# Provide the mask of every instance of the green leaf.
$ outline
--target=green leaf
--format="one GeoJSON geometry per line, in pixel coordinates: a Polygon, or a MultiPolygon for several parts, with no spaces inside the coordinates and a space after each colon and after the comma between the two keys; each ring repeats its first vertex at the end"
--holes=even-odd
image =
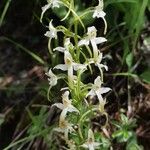
{"type": "Polygon", "coordinates": [[[110,0],[105,2],[105,7],[106,7],[111,4],[116,3],[137,3],[137,0],[110,0]]]}
{"type": "Polygon", "coordinates": [[[123,131],[121,130],[117,130],[119,131],[115,131],[112,135],[113,138],[115,138],[119,137],[123,135],[123,131]]]}
{"type": "Polygon", "coordinates": [[[147,70],[143,72],[140,76],[143,80],[144,81],[147,83],[150,83],[150,69],[147,69],[147,70]]]}
{"type": "Polygon", "coordinates": [[[41,57],[34,53],[30,50],[26,48],[20,44],[6,37],[1,37],[1,39],[11,42],[13,44],[21,50],[22,50],[28,54],[35,60],[39,62],[40,64],[44,65],[45,63],[45,62],[41,57]]]}
{"type": "Polygon", "coordinates": [[[0,115],[0,126],[3,124],[4,120],[4,116],[2,115],[0,115]]]}
{"type": "Polygon", "coordinates": [[[132,52],[128,54],[126,58],[126,63],[129,69],[132,67],[133,57],[133,56],[132,52]]]}

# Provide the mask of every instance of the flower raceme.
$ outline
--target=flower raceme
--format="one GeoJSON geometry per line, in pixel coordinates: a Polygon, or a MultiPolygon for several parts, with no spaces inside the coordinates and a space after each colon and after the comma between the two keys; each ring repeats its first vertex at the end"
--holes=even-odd
{"type": "MultiPolygon", "coordinates": [[[[64,43],[63,47],[59,46],[53,49],[53,51],[57,51],[63,53],[64,58],[64,63],[56,65],[53,69],[59,69],[63,71],[67,71],[67,79],[65,80],[67,84],[66,88],[61,87],[61,90],[66,90],[62,95],[62,103],[56,103],[52,105],[60,109],[61,111],[59,119],[59,126],[53,130],[58,132],[63,133],[66,143],[70,148],[69,141],[73,141],[74,143],[73,147],[80,146],[87,149],[92,150],[99,149],[101,143],[95,142],[94,133],[90,128],[88,131],[88,138],[84,140],[84,135],[85,129],[89,128],[90,125],[84,122],[84,118],[81,123],[78,119],[82,118],[82,116],[86,117],[87,113],[92,113],[89,111],[89,107],[83,107],[83,100],[89,96],[98,96],[99,104],[95,106],[94,110],[98,110],[102,113],[106,113],[104,109],[106,103],[106,99],[103,99],[103,94],[109,92],[111,89],[107,87],[102,87],[103,79],[103,67],[107,72],[108,68],[106,65],[102,64],[102,60],[103,56],[99,49],[98,50],[98,45],[107,41],[107,39],[103,37],[97,37],[97,29],[93,26],[87,28],[86,36],[82,39],[78,34],[78,21],[81,21],[80,15],[78,18],[78,13],[75,12],[74,1],[52,0],[47,0],[47,4],[42,8],[41,21],[44,14],[49,8],[59,8],[61,3],[65,8],[66,6],[68,11],[66,15],[68,17],[70,17],[72,13],[74,18],[73,18],[76,22],[69,28],[64,27],[59,25],[55,28],[52,23],[52,19],[49,23],[49,30],[44,35],[49,38],[49,42],[48,47],[51,50],[51,40],[54,39],[59,40],[57,33],[65,29],[64,36],[64,43]],[[85,80],[83,74],[87,69],[88,64],[92,73],[92,68],[90,64],[97,66],[100,71],[100,75],[95,79],[93,84],[83,84],[85,80]],[[82,47],[85,44],[87,49],[90,54],[90,59],[87,54],[82,47]],[[78,125],[78,132],[73,129],[73,125],[78,125]],[[69,99],[70,92],[73,100],[69,99]],[[73,116],[75,114],[82,115],[77,117],[73,116]],[[74,131],[74,134],[70,135],[68,134],[74,131]],[[70,37],[74,44],[70,42],[70,37]],[[84,57],[85,63],[83,60],[84,57]],[[82,83],[82,79],[84,80],[82,83]]],[[[98,0],[99,4],[94,8],[93,18],[102,18],[106,26],[105,13],[103,10],[103,0],[98,0]]],[[[48,80],[50,85],[50,89],[57,84],[58,80],[64,76],[62,74],[56,75],[52,72],[51,68],[46,75],[48,76],[48,80]]],[[[50,55],[54,54],[50,51],[50,55]]],[[[104,31],[106,33],[106,27],[104,31]]]]}

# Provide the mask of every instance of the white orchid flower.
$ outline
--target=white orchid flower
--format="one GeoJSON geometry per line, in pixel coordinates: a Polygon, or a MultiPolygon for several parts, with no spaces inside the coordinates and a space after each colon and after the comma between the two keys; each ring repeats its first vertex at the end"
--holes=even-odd
{"type": "Polygon", "coordinates": [[[53,26],[52,21],[52,19],[49,23],[49,31],[47,31],[44,35],[50,38],[50,39],[54,38],[57,39],[57,29],[53,26]]]}
{"type": "Polygon", "coordinates": [[[97,17],[98,18],[104,18],[106,14],[103,10],[104,5],[103,0],[99,0],[99,2],[98,6],[95,7],[95,12],[94,10],[93,18],[97,17]]]}
{"type": "Polygon", "coordinates": [[[65,117],[68,111],[69,112],[75,112],[79,113],[79,110],[72,105],[71,102],[73,101],[69,100],[69,91],[66,91],[62,96],[62,102],[64,103],[56,103],[51,106],[55,106],[62,110],[60,118],[65,118],[65,117]]]}
{"type": "Polygon", "coordinates": [[[104,100],[103,99],[102,94],[109,92],[111,89],[107,87],[101,87],[102,83],[100,76],[98,76],[94,81],[94,85],[93,83],[92,88],[86,96],[87,98],[90,94],[92,96],[96,96],[97,94],[98,99],[100,104],[103,103],[104,100]]]}
{"type": "Polygon", "coordinates": [[[64,53],[65,51],[69,51],[70,46],[73,50],[73,46],[74,47],[70,41],[70,38],[66,38],[64,43],[64,47],[57,47],[52,51],[58,51],[64,53]]]}
{"type": "Polygon", "coordinates": [[[57,32],[58,32],[56,28],[53,26],[52,21],[52,19],[49,23],[49,31],[47,31],[44,35],[49,38],[48,47],[50,54],[52,54],[51,45],[51,41],[53,38],[57,39],[57,32]]]}
{"type": "Polygon", "coordinates": [[[59,8],[60,2],[60,0],[47,0],[47,4],[46,5],[42,7],[42,11],[40,19],[40,22],[42,22],[42,19],[45,12],[50,8],[59,8]]]}
{"type": "Polygon", "coordinates": [[[68,121],[61,117],[60,118],[59,123],[59,127],[58,128],[54,128],[54,132],[55,131],[59,132],[64,133],[65,140],[68,141],[68,134],[74,131],[73,126],[72,128],[73,124],[68,123],[68,121]]]}
{"type": "Polygon", "coordinates": [[[95,10],[93,14],[93,18],[97,18],[95,17],[100,18],[102,18],[104,20],[105,26],[104,35],[106,33],[107,29],[107,23],[104,17],[105,17],[106,14],[103,10],[104,5],[103,0],[99,0],[99,2],[98,6],[95,7],[95,10]]]}
{"type": "Polygon", "coordinates": [[[85,39],[80,40],[78,44],[78,46],[87,45],[89,45],[91,41],[91,44],[93,48],[94,57],[95,59],[98,55],[98,49],[97,45],[99,44],[107,41],[106,38],[102,37],[96,37],[97,35],[97,31],[95,27],[93,25],[92,27],[88,27],[87,37],[85,37],[85,39]]]}
{"type": "Polygon", "coordinates": [[[88,132],[88,137],[87,142],[83,143],[85,144],[80,145],[84,148],[91,150],[99,149],[100,143],[99,142],[95,142],[94,134],[92,130],[90,128],[88,132]]]}
{"type": "Polygon", "coordinates": [[[45,73],[48,77],[48,79],[50,86],[51,87],[55,86],[57,83],[58,78],[57,77],[52,71],[51,69],[46,73],[45,73]]]}
{"type": "Polygon", "coordinates": [[[102,69],[100,68],[105,68],[106,71],[108,71],[108,66],[107,66],[103,64],[101,64],[102,58],[103,58],[103,54],[100,52],[99,52],[97,57],[95,58],[93,58],[89,59],[89,63],[92,64],[90,63],[95,63],[96,67],[97,65],[100,71],[102,69]]]}
{"type": "Polygon", "coordinates": [[[60,64],[54,67],[54,69],[60,69],[64,71],[68,71],[68,76],[69,80],[72,80],[72,82],[74,78],[73,75],[73,70],[77,71],[78,70],[85,70],[87,66],[86,64],[81,64],[75,63],[69,51],[65,50],[64,53],[64,58],[65,64],[60,64]]]}
{"type": "Polygon", "coordinates": [[[101,63],[103,56],[103,55],[99,50],[98,52],[98,56],[95,58],[93,58],[89,59],[89,62],[90,64],[93,63],[99,68],[101,74],[102,82],[103,80],[103,73],[102,68],[104,68],[107,72],[108,70],[108,66],[101,63]]]}

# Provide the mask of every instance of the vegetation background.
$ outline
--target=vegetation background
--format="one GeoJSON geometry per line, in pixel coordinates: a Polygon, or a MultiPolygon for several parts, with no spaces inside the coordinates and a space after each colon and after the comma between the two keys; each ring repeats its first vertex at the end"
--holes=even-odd
{"type": "MultiPolygon", "coordinates": [[[[47,2],[40,0],[28,0],[24,1],[20,0],[15,1],[11,0],[1,0],[0,3],[0,149],[9,149],[8,145],[13,149],[24,149],[24,145],[28,149],[41,149],[45,150],[48,149],[47,137],[50,129],[49,122],[55,122],[58,112],[49,108],[50,104],[47,99],[46,95],[48,87],[48,83],[44,72],[52,65],[57,62],[51,62],[47,48],[47,38],[43,35],[46,31],[45,24],[48,23],[47,17],[59,19],[61,12],[47,12],[42,25],[39,20],[41,12],[41,7],[47,2]],[[20,144],[17,148],[17,142],[20,144]]],[[[150,1],[146,0],[104,0],[106,16],[106,18],[108,25],[108,30],[106,37],[108,40],[107,44],[102,47],[102,50],[105,55],[110,70],[105,75],[105,81],[108,86],[112,87],[113,91],[108,96],[109,102],[107,105],[106,109],[111,119],[116,118],[122,111],[126,112],[129,105],[132,107],[132,113],[130,115],[137,119],[137,126],[133,128],[138,140],[138,143],[144,147],[144,149],[149,150],[150,144],[150,35],[150,1]]],[[[99,35],[101,35],[103,30],[104,25],[101,19],[97,21],[85,19],[86,25],[94,25],[97,27],[99,35]]],[[[84,2],[86,7],[96,4],[96,0],[77,0],[79,4],[84,2]]],[[[124,143],[118,143],[114,142],[113,148],[118,149],[124,149],[124,143]]],[[[55,90],[56,99],[60,98],[59,94],[55,90]]],[[[60,23],[56,21],[55,24],[60,23]]]]}

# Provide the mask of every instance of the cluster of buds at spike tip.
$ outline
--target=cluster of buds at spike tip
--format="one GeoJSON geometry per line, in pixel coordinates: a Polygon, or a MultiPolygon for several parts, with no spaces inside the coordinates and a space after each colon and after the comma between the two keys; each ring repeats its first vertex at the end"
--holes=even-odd
{"type": "MultiPolygon", "coordinates": [[[[69,38],[69,35],[65,35],[64,44],[63,46],[58,46],[53,49],[54,52],[59,52],[63,54],[63,63],[56,65],[53,69],[57,71],[58,70],[67,71],[67,81],[68,87],[61,89],[66,90],[62,95],[62,103],[56,103],[51,106],[55,107],[54,106],[61,110],[58,127],[54,128],[54,131],[59,132],[63,134],[67,144],[73,139],[69,139],[69,133],[75,132],[73,125],[79,126],[79,121],[74,124],[67,118],[72,115],[79,116],[80,119],[80,115],[86,114],[86,112],[82,112],[81,108],[79,104],[83,105],[81,98],[84,100],[88,97],[93,97],[97,96],[98,100],[98,105],[97,109],[92,110],[99,110],[99,112],[103,113],[106,102],[106,100],[102,95],[112,90],[108,87],[103,87],[103,69],[108,70],[108,67],[102,63],[103,55],[101,51],[99,50],[98,45],[103,43],[107,41],[107,39],[103,37],[97,37],[97,30],[95,26],[87,27],[87,34],[82,38],[68,29],[64,28],[70,32],[68,33],[72,33],[69,38]],[[90,64],[94,64],[99,70],[99,75],[95,78],[94,83],[89,83],[87,87],[82,80],[81,75],[86,71],[88,71],[88,67],[91,68],[90,64]],[[91,54],[90,57],[85,55],[88,53],[84,51],[85,48],[90,49],[91,54]],[[78,52],[82,55],[85,56],[85,61],[80,59],[77,54],[78,52]],[[70,40],[70,38],[76,38],[73,43],[70,40]],[[82,92],[81,88],[87,93],[82,92]],[[72,96],[70,100],[69,95],[72,96]],[[77,35],[74,37],[71,35],[77,35]],[[82,51],[81,54],[80,50],[82,51]],[[73,95],[76,94],[78,95],[73,95]]],[[[80,146],[87,149],[92,150],[99,148],[100,144],[101,143],[95,142],[94,133],[90,128],[88,131],[88,138],[83,140],[80,146]]],[[[103,0],[98,0],[98,6],[95,7],[93,15],[93,18],[102,18],[105,23],[105,27],[107,26],[105,18],[105,13],[103,10],[103,0]]],[[[50,8],[59,8],[62,3],[66,1],[57,0],[47,0],[47,4],[42,8],[41,20],[45,12],[50,8]]],[[[61,30],[57,30],[53,25],[51,20],[48,27],[49,30],[44,35],[49,38],[49,40],[53,39],[58,40],[58,34],[57,36],[58,31],[61,32],[61,30]]],[[[48,78],[50,89],[58,84],[58,79],[61,79],[61,77],[57,77],[60,75],[53,74],[52,68],[45,74],[49,77],[48,78]]],[[[82,134],[79,130],[81,138],[83,138],[82,134]]],[[[68,12],[72,11],[72,7],[68,12]]],[[[88,107],[86,111],[90,111],[88,107]]],[[[75,148],[75,141],[73,146],[75,148]]],[[[63,6],[65,6],[70,2],[66,2],[68,3],[63,6]]],[[[106,33],[106,27],[104,31],[106,33]]],[[[74,10],[73,12],[75,17],[74,10]]],[[[69,7],[72,5],[71,3],[69,7]]]]}

